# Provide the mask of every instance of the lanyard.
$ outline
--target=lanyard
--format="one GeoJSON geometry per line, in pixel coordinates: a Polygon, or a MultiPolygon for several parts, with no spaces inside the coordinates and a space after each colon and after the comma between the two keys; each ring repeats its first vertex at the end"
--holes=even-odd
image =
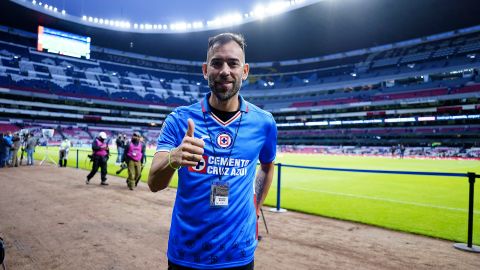
{"type": "MultiPolygon", "coordinates": [[[[243,112],[241,112],[240,120],[239,120],[234,137],[230,151],[227,157],[227,161],[229,161],[235,144],[236,138],[238,134],[242,119],[243,115],[243,112]]],[[[203,116],[204,122],[207,129],[207,131],[210,141],[212,145],[213,153],[214,158],[217,158],[217,154],[215,148],[215,144],[213,143],[212,136],[207,123],[205,115],[205,113],[204,111],[203,116]]],[[[226,166],[229,162],[225,162],[225,163],[221,169],[220,174],[219,172],[218,177],[220,182],[222,181],[222,177],[225,170],[226,166]]]]}

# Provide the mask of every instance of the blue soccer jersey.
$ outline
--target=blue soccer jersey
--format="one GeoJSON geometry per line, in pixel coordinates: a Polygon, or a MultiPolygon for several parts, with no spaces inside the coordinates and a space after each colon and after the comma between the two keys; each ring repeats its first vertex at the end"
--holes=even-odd
{"type": "Polygon", "coordinates": [[[157,151],[167,151],[180,145],[187,129],[187,119],[191,118],[195,124],[194,137],[203,139],[205,143],[203,158],[195,167],[183,167],[177,171],[179,176],[177,194],[172,216],[167,255],[170,261],[179,265],[195,268],[215,269],[242,266],[251,262],[254,258],[254,252],[257,245],[257,220],[256,216],[254,182],[257,162],[269,163],[274,161],[276,153],[277,132],[275,120],[271,114],[240,98],[241,106],[239,112],[225,123],[212,114],[208,102],[209,95],[200,102],[187,107],[178,107],[166,119],[158,140],[157,151]],[[219,207],[211,204],[212,185],[220,184],[228,187],[228,200],[219,207]]]}

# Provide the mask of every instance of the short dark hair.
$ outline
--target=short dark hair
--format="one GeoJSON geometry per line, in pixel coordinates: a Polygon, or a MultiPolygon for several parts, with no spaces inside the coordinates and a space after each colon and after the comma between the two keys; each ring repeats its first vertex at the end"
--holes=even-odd
{"type": "Polygon", "coordinates": [[[215,44],[219,44],[222,45],[232,41],[236,42],[240,47],[245,54],[245,50],[246,44],[244,37],[240,34],[234,33],[221,33],[208,39],[208,44],[207,55],[210,50],[215,44]]]}

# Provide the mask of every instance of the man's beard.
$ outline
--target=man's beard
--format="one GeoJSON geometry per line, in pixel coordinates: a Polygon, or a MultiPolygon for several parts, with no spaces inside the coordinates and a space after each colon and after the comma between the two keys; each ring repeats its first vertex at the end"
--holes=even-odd
{"type": "Polygon", "coordinates": [[[215,80],[211,79],[210,78],[208,82],[211,90],[214,95],[221,101],[227,101],[236,95],[239,91],[242,83],[241,80],[233,80],[232,84],[232,88],[226,91],[225,91],[219,87],[221,89],[217,89],[215,80]]]}

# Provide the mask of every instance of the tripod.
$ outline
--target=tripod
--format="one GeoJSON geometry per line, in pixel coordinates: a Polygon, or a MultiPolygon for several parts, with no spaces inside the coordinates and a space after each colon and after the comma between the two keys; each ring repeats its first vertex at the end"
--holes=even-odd
{"type": "Polygon", "coordinates": [[[46,147],[46,152],[44,157],[40,163],[41,166],[44,163],[42,162],[49,161],[51,162],[56,165],[58,164],[49,156],[48,145],[48,141],[46,147]]]}

